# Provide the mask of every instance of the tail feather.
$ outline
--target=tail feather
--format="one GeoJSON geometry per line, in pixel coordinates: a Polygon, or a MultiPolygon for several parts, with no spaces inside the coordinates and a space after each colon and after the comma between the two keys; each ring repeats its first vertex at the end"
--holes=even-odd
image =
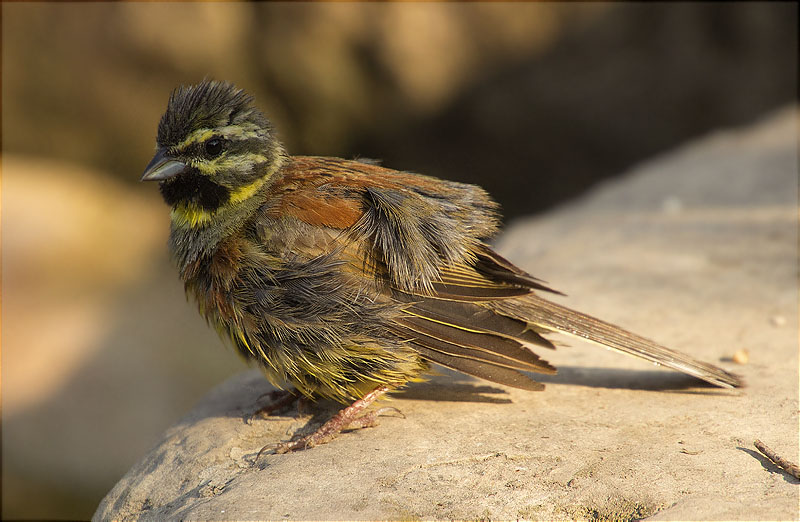
{"type": "Polygon", "coordinates": [[[546,300],[534,294],[530,294],[524,298],[493,303],[493,307],[498,313],[524,319],[538,327],[572,336],[682,372],[718,386],[728,388],[741,387],[743,384],[739,377],[713,365],[699,361],[686,354],[669,349],[650,340],[639,336],[614,325],[546,300]]]}

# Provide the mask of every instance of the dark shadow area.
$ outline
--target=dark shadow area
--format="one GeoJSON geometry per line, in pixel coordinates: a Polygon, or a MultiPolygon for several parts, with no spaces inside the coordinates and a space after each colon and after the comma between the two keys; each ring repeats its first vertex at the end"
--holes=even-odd
{"type": "Polygon", "coordinates": [[[484,382],[475,380],[475,384],[459,380],[455,382],[431,381],[410,384],[408,387],[392,394],[392,397],[403,400],[420,400],[442,402],[464,402],[506,404],[514,402],[510,399],[502,396],[507,394],[505,390],[489,385],[479,383],[484,382]]]}
{"type": "Polygon", "coordinates": [[[730,392],[706,382],[682,373],[670,371],[617,369],[609,368],[577,367],[559,365],[557,375],[543,375],[533,374],[536,380],[545,383],[554,383],[590,387],[594,388],[623,389],[666,392],[678,392],[700,394],[713,394],[730,392]]]}
{"type": "Polygon", "coordinates": [[[737,446],[737,449],[742,451],[757,459],[765,470],[772,474],[778,474],[782,476],[783,480],[791,484],[800,484],[800,480],[797,479],[771,461],[771,460],[759,452],[753,449],[737,446]]]}
{"type": "MultiPolygon", "coordinates": [[[[560,366],[558,375],[528,374],[537,382],[597,388],[634,390],[705,395],[717,395],[731,392],[678,372],[647,370],[637,370],[560,366]]],[[[440,402],[465,402],[499,404],[509,404],[514,402],[507,396],[506,390],[490,383],[447,369],[437,367],[436,373],[421,382],[415,382],[389,394],[392,398],[400,400],[414,400],[440,402]]],[[[325,415],[333,415],[344,406],[334,401],[322,400],[313,403],[306,401],[301,406],[295,402],[274,412],[271,416],[290,417],[305,414],[320,415],[322,422],[325,415]]],[[[243,412],[247,416],[270,404],[269,392],[276,389],[263,380],[263,387],[258,387],[260,396],[252,402],[232,411],[221,406],[220,410],[205,410],[209,413],[236,417],[243,412]]]]}
{"type": "Polygon", "coordinates": [[[383,126],[363,135],[347,152],[381,158],[387,166],[483,185],[502,205],[505,218],[542,211],[581,194],[600,181],[620,174],[633,165],[709,131],[746,123],[797,99],[797,4],[652,3],[619,3],[597,18],[567,27],[554,47],[541,56],[532,56],[479,78],[432,118],[410,122],[403,127],[383,126]]]}

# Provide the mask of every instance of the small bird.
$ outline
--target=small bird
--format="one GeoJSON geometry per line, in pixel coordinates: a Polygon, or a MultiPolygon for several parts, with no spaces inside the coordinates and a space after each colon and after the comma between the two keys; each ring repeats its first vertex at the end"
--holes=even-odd
{"type": "Polygon", "coordinates": [[[546,300],[540,294],[557,293],[492,250],[487,242],[499,230],[498,206],[481,187],[385,168],[370,161],[287,155],[268,119],[254,106],[253,98],[230,83],[206,80],[197,85],[174,89],[158,126],[156,154],[140,179],[158,182],[162,197],[171,208],[169,248],[187,292],[196,299],[201,314],[247,358],[256,361],[275,386],[293,386],[301,395],[351,403],[314,433],[279,446],[280,453],[328,442],[345,428],[373,425],[378,412],[362,413],[378,396],[420,378],[433,362],[482,379],[525,390],[541,390],[545,387],[522,372],[556,373],[556,369],[533,350],[556,348],[544,335],[557,331],[668,367],[724,388],[741,386],[737,376],[599,320],[546,300]]]}

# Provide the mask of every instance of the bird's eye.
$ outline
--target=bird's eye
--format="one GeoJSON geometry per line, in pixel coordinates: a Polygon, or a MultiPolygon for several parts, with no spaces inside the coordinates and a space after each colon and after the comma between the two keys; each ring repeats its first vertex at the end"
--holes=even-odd
{"type": "Polygon", "coordinates": [[[218,156],[222,153],[223,149],[223,140],[219,138],[212,138],[206,141],[204,146],[206,155],[210,158],[213,158],[218,156]]]}

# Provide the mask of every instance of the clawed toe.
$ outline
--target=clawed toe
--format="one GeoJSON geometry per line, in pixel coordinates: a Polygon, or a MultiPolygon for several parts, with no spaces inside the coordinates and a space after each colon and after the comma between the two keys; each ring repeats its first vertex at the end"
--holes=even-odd
{"type": "Polygon", "coordinates": [[[393,416],[405,419],[405,415],[398,409],[394,407],[382,407],[376,411],[377,416],[393,416]],[[396,415],[387,415],[387,413],[393,413],[396,415]]]}
{"type": "Polygon", "coordinates": [[[391,416],[386,413],[394,413],[396,417],[405,418],[401,411],[393,407],[384,407],[374,411],[363,415],[352,420],[350,423],[343,427],[343,429],[353,430],[358,429],[377,426],[378,424],[377,418],[381,416],[391,416]]]}
{"type": "Polygon", "coordinates": [[[345,429],[356,429],[375,426],[377,422],[377,417],[391,413],[395,413],[402,417],[404,415],[394,407],[385,407],[366,414],[360,415],[366,408],[380,396],[390,390],[390,386],[382,385],[347,407],[343,409],[313,433],[297,440],[279,444],[274,451],[279,454],[305,449],[328,442],[333,439],[345,429]]]}

